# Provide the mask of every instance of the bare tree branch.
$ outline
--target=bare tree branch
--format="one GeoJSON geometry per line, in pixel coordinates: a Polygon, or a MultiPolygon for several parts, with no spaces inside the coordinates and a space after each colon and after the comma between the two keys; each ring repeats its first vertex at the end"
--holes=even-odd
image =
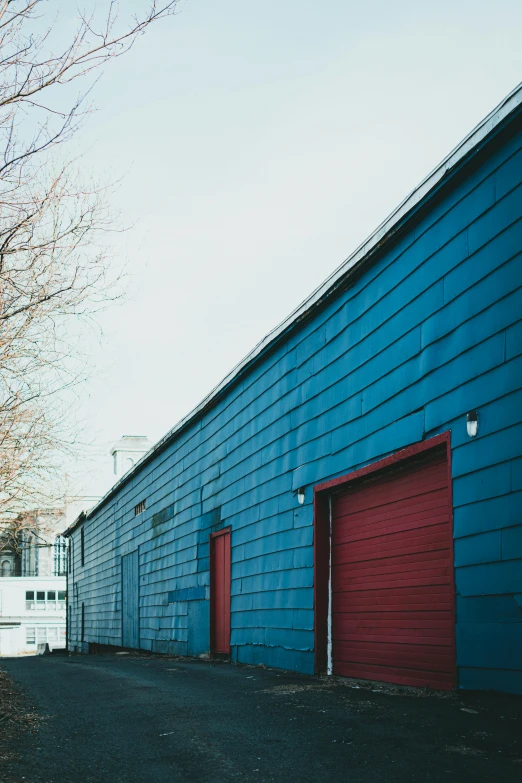
{"type": "Polygon", "coordinates": [[[83,380],[86,371],[78,344],[78,323],[90,318],[99,307],[115,298],[113,263],[101,238],[112,227],[104,188],[84,183],[78,162],[63,163],[63,155],[56,152],[77,132],[89,111],[85,104],[89,89],[71,100],[70,90],[61,91],[62,86],[83,78],[128,51],[151,24],[174,14],[177,0],[149,0],[138,17],[125,17],[117,0],[105,0],[103,13],[96,9],[90,14],[77,12],[77,23],[67,43],[57,48],[52,44],[56,20],[52,13],[53,4],[69,20],[70,10],[57,0],[0,0],[0,535],[8,520],[19,537],[27,509],[48,507],[57,501],[59,455],[72,454],[80,435],[75,427],[76,412],[63,403],[63,392],[83,380]]]}

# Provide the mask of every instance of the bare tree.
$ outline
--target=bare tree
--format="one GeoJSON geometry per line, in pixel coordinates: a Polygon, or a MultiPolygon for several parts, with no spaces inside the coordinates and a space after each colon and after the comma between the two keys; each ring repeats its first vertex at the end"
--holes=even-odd
{"type": "Polygon", "coordinates": [[[81,372],[70,358],[78,338],[77,318],[92,312],[110,294],[111,267],[99,238],[110,226],[103,189],[81,181],[78,163],[66,160],[60,148],[78,130],[88,110],[85,97],[66,87],[128,51],[150,24],[173,14],[177,0],[150,1],[139,17],[124,18],[116,0],[106,0],[103,12],[79,13],[66,45],[54,42],[56,23],[52,0],[0,0],[0,518],[15,520],[25,509],[50,506],[56,495],[57,455],[70,446],[75,414],[64,406],[60,392],[78,381],[81,372]]]}

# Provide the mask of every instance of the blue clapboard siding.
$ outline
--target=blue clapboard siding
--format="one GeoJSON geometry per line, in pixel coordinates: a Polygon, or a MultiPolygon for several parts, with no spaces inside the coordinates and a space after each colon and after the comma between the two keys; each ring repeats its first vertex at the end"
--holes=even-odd
{"type": "Polygon", "coordinates": [[[140,628],[139,617],[140,619],[139,602],[139,563],[138,552],[134,551],[122,557],[121,567],[122,569],[122,643],[123,647],[139,648],[140,628]]]}
{"type": "Polygon", "coordinates": [[[445,189],[444,194],[412,219],[402,234],[351,286],[286,338],[236,382],[218,402],[122,485],[114,496],[85,521],[86,563],[81,567],[78,529],[73,534],[70,586],[71,647],[80,649],[78,617],[82,601],[86,607],[86,641],[118,645],[122,634],[121,559],[137,549],[139,556],[140,645],[146,650],[195,655],[209,651],[209,535],[225,525],[232,528],[231,660],[313,672],[313,485],[352,470],[443,431],[451,429],[457,602],[457,652],[461,686],[522,692],[522,242],[522,134],[515,131],[445,189]],[[471,441],[467,435],[465,417],[468,410],[479,410],[479,436],[471,441]],[[147,510],[135,518],[134,506],[146,497],[147,510]],[[296,489],[305,487],[305,506],[297,506],[296,489]]]}

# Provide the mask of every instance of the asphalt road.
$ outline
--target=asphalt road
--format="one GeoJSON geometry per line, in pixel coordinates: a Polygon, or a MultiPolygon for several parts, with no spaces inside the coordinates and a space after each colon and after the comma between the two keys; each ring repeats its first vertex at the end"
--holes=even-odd
{"type": "Polygon", "coordinates": [[[21,732],[15,741],[17,757],[3,764],[0,783],[216,783],[232,781],[294,783],[341,781],[379,783],[414,781],[473,783],[496,781],[522,782],[522,698],[489,694],[415,695],[348,685],[345,681],[325,680],[251,667],[237,667],[230,664],[128,655],[3,658],[0,664],[23,690],[29,709],[35,708],[41,717],[39,730],[21,732]]]}

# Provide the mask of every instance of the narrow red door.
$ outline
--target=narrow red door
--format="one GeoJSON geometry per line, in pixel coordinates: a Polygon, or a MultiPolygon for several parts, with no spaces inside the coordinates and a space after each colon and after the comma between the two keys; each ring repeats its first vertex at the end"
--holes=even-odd
{"type": "Polygon", "coordinates": [[[230,654],[230,578],[231,567],[230,548],[230,530],[225,530],[211,535],[211,617],[212,653],[230,654]]]}

